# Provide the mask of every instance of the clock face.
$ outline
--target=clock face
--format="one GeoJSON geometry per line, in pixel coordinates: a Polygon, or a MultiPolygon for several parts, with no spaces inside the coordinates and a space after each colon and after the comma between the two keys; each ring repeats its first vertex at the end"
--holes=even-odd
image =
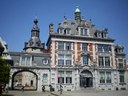
{"type": "Polygon", "coordinates": [[[45,57],[42,61],[44,65],[47,65],[48,63],[48,59],[46,58],[45,57]]]}

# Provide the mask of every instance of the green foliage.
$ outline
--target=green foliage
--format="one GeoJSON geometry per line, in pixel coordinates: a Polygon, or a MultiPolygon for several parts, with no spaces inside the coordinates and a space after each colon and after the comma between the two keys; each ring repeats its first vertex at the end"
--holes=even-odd
{"type": "Polygon", "coordinates": [[[10,67],[6,62],[5,60],[0,57],[0,83],[1,83],[5,84],[9,82],[9,79],[10,67]]]}

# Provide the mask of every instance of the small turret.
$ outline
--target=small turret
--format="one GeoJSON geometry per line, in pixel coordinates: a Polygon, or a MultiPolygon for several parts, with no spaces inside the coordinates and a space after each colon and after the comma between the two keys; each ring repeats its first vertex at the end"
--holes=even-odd
{"type": "Polygon", "coordinates": [[[77,7],[74,14],[75,14],[75,19],[77,23],[80,23],[81,19],[81,13],[79,7],[78,9],[78,5],[77,7]]]}
{"type": "Polygon", "coordinates": [[[41,52],[45,47],[45,43],[41,43],[40,36],[39,32],[40,34],[40,32],[39,28],[37,22],[38,24],[38,21],[36,17],[33,22],[34,22],[33,29],[32,27],[31,33],[31,37],[29,41],[24,43],[26,44],[25,45],[24,50],[27,52],[41,52]]]}
{"type": "Polygon", "coordinates": [[[39,37],[39,33],[40,31],[38,27],[38,23],[37,25],[38,21],[36,17],[34,21],[33,20],[34,24],[33,27],[31,31],[31,37],[39,37]]]}

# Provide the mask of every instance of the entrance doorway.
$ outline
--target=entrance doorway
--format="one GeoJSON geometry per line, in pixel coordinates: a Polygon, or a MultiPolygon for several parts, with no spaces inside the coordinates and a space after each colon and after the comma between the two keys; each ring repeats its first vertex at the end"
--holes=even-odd
{"type": "Polygon", "coordinates": [[[90,71],[86,70],[85,70],[81,72],[80,77],[80,87],[86,87],[84,88],[88,87],[92,87],[93,86],[92,81],[92,73],[90,71]]]}
{"type": "Polygon", "coordinates": [[[18,71],[13,74],[12,79],[12,89],[17,90],[21,90],[23,87],[24,85],[24,90],[37,90],[37,77],[36,73],[33,72],[28,70],[20,70],[22,71],[18,71]]]}

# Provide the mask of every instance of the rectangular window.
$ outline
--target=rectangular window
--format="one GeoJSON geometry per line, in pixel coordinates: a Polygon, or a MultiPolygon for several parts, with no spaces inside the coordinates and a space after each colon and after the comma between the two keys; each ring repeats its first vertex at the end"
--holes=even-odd
{"type": "Polygon", "coordinates": [[[82,51],[88,51],[88,44],[86,43],[82,43],[82,51]]]}
{"type": "Polygon", "coordinates": [[[25,57],[22,57],[22,65],[26,65],[25,62],[25,57]]]}
{"type": "Polygon", "coordinates": [[[101,33],[99,32],[97,32],[97,37],[100,38],[101,37],[101,33]]]}
{"type": "Polygon", "coordinates": [[[109,45],[104,45],[103,50],[104,48],[104,52],[108,52],[111,51],[111,46],[109,45]]]}
{"type": "Polygon", "coordinates": [[[58,50],[64,50],[64,42],[60,42],[62,41],[58,42],[58,50]]]}
{"type": "Polygon", "coordinates": [[[64,49],[68,50],[71,50],[71,43],[69,42],[64,43],[66,44],[66,48],[64,49]]]}
{"type": "Polygon", "coordinates": [[[109,57],[105,57],[105,65],[106,67],[110,67],[110,58],[109,57]]]}
{"type": "Polygon", "coordinates": [[[100,83],[105,83],[105,72],[100,72],[100,83]]]}
{"type": "Polygon", "coordinates": [[[124,83],[124,72],[122,70],[120,73],[119,71],[120,79],[120,83],[124,83]]]}
{"type": "Polygon", "coordinates": [[[63,29],[59,29],[59,33],[62,34],[63,30],[62,32],[63,29]]]}
{"type": "Polygon", "coordinates": [[[83,55],[82,57],[83,61],[83,64],[88,64],[88,56],[87,55],[83,55]]]}
{"type": "Polygon", "coordinates": [[[106,83],[111,83],[111,72],[106,72],[106,83]]]}
{"type": "Polygon", "coordinates": [[[58,83],[64,83],[64,77],[58,77],[58,83]]]}
{"type": "Polygon", "coordinates": [[[58,65],[64,65],[64,55],[62,54],[58,54],[58,65]]]}
{"type": "Polygon", "coordinates": [[[84,29],[84,31],[83,35],[86,35],[87,37],[87,29],[84,29]]]}
{"type": "Polygon", "coordinates": [[[111,51],[111,46],[109,45],[102,44],[98,44],[98,52],[107,52],[111,51]]]}
{"type": "Polygon", "coordinates": [[[67,29],[67,33],[69,36],[70,32],[70,29],[67,29]]]}
{"type": "Polygon", "coordinates": [[[64,71],[58,71],[58,83],[64,83],[64,71]]]}
{"type": "Polygon", "coordinates": [[[48,74],[43,74],[43,84],[48,84],[48,74]]]}
{"type": "Polygon", "coordinates": [[[98,59],[99,62],[99,66],[102,67],[104,66],[104,63],[102,55],[101,57],[100,55],[98,59]]]}
{"type": "Polygon", "coordinates": [[[66,66],[67,65],[71,65],[72,63],[72,56],[70,55],[65,55],[66,66]]]}
{"type": "Polygon", "coordinates": [[[81,31],[80,35],[83,35],[83,28],[80,28],[80,33],[81,31]]]}
{"type": "Polygon", "coordinates": [[[72,82],[72,71],[66,71],[66,82],[67,84],[71,84],[72,82]]]}
{"type": "Polygon", "coordinates": [[[119,68],[123,68],[123,59],[118,59],[119,67],[119,68]]]}
{"type": "Polygon", "coordinates": [[[80,29],[80,35],[87,36],[87,29],[81,28],[80,29]]]}
{"type": "Polygon", "coordinates": [[[102,47],[104,47],[100,44],[98,44],[98,52],[103,52],[103,51],[102,47]]]}
{"type": "Polygon", "coordinates": [[[72,77],[66,77],[66,82],[67,84],[71,84],[72,82],[72,77]]]}
{"type": "Polygon", "coordinates": [[[26,65],[30,65],[30,57],[26,57],[26,65]]]}
{"type": "Polygon", "coordinates": [[[30,57],[26,56],[22,56],[22,60],[21,64],[25,66],[29,66],[30,64],[30,57]]]}

